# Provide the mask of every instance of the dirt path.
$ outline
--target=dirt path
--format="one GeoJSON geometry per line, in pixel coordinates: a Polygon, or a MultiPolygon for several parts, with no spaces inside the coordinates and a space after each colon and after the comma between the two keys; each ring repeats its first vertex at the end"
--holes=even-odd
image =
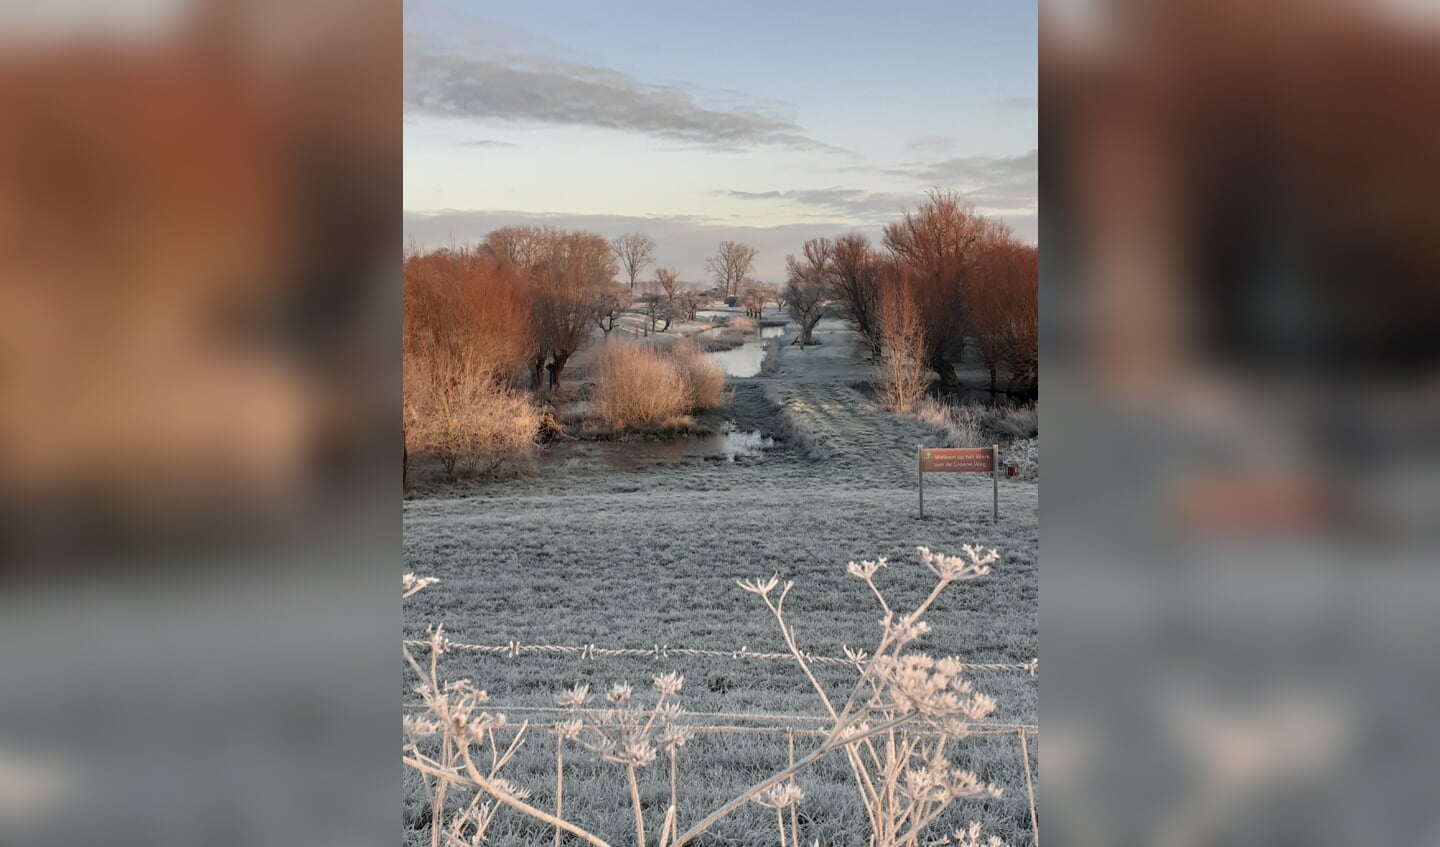
{"type": "MultiPolygon", "coordinates": [[[[763,383],[766,397],[777,409],[798,445],[825,468],[820,472],[842,484],[913,486],[915,481],[914,455],[917,444],[938,444],[940,434],[920,421],[886,412],[868,392],[872,368],[864,359],[857,334],[840,320],[823,320],[813,334],[818,346],[802,349],[789,345],[795,332],[788,332],[781,347],[781,367],[775,376],[755,380],[763,383]]],[[[991,485],[987,475],[953,474],[934,481],[937,487],[965,488],[991,485]]]]}

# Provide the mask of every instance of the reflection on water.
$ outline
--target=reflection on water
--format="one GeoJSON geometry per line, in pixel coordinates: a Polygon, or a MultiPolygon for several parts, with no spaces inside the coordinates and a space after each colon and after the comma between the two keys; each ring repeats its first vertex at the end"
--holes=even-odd
{"type": "Polygon", "coordinates": [[[774,439],[757,431],[728,430],[712,435],[648,441],[592,442],[563,442],[552,445],[545,452],[543,461],[547,463],[564,463],[582,461],[588,458],[597,459],[612,467],[627,470],[702,460],[733,462],[738,458],[758,457],[775,445],[774,439]]]}
{"type": "Polygon", "coordinates": [[[713,352],[709,354],[725,372],[727,376],[741,378],[756,377],[760,372],[765,353],[764,341],[784,334],[784,327],[774,326],[772,327],[761,327],[757,339],[746,342],[738,347],[728,350],[713,352]]]}
{"type": "Polygon", "coordinates": [[[758,431],[731,431],[717,437],[723,439],[722,448],[728,461],[733,462],[737,456],[759,456],[762,452],[774,446],[774,439],[758,431]]]}

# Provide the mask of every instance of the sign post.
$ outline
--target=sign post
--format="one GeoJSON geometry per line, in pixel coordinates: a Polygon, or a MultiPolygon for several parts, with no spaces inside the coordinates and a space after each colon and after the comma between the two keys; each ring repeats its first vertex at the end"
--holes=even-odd
{"type": "Polygon", "coordinates": [[[987,448],[927,448],[922,445],[917,446],[917,462],[920,518],[924,519],[923,502],[923,480],[925,472],[990,472],[992,476],[992,521],[998,521],[998,481],[1000,462],[999,446],[995,444],[987,448]]]}
{"type": "Polygon", "coordinates": [[[917,469],[919,500],[919,517],[923,520],[924,516],[923,503],[923,477],[924,467],[923,452],[924,450],[923,445],[917,445],[917,469]]]}
{"type": "Polygon", "coordinates": [[[993,501],[992,522],[998,522],[998,481],[1000,461],[998,444],[993,444],[991,462],[993,493],[993,501]]]}

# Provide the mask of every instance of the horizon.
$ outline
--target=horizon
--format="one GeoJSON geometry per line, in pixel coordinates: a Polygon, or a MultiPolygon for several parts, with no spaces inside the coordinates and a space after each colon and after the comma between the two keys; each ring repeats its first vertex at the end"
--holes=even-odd
{"type": "Polygon", "coordinates": [[[761,281],[782,281],[785,258],[810,238],[860,231],[878,243],[883,225],[916,206],[933,188],[957,190],[985,214],[1002,219],[1026,242],[1038,243],[1036,8],[971,2],[934,4],[922,16],[880,16],[854,2],[782,8],[750,2],[719,9],[686,8],[641,1],[619,17],[580,4],[526,5],[428,0],[405,6],[404,240],[425,247],[474,242],[500,226],[539,224],[594,231],[608,238],[638,230],[654,237],[656,266],[672,265],[687,283],[707,281],[704,262],[721,240],[738,240],[759,248],[754,276],[761,281]]]}

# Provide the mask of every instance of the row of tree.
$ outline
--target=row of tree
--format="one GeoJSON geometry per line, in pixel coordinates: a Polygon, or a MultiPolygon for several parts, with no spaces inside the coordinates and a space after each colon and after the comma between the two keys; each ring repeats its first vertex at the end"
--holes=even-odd
{"type": "MultiPolygon", "coordinates": [[[[437,458],[450,477],[459,469],[486,474],[508,461],[521,461],[533,452],[536,432],[547,428],[542,408],[513,382],[527,370],[532,389],[559,387],[569,359],[599,331],[608,336],[626,314],[639,315],[651,331],[664,332],[673,320],[693,320],[706,297],[684,287],[674,268],[655,267],[653,278],[637,298],[636,284],[653,261],[654,242],[642,233],[630,233],[608,241],[594,233],[546,227],[508,227],[491,232],[481,244],[407,251],[402,265],[403,359],[402,406],[406,473],[412,453],[437,458]]],[[[741,290],[746,283],[754,251],[721,245],[718,274],[739,274],[724,290],[741,290]]]]}
{"type": "MultiPolygon", "coordinates": [[[[706,269],[712,274],[723,297],[739,296],[746,286],[755,286],[751,275],[758,252],[756,248],[739,242],[727,240],[721,242],[716,254],[706,260],[706,269]]],[[[637,232],[618,236],[610,242],[611,249],[633,292],[637,282],[646,267],[652,264],[655,244],[651,236],[637,232]]],[[[668,297],[672,300],[678,288],[678,278],[672,269],[659,268],[656,272],[656,282],[663,287],[668,297]]]]}
{"type": "MultiPolygon", "coordinates": [[[[701,293],[684,287],[675,268],[659,267],[637,296],[636,285],[653,261],[654,241],[644,233],[629,233],[608,241],[596,233],[539,226],[511,226],[492,231],[479,246],[447,247],[427,252],[411,251],[404,262],[407,341],[417,355],[474,364],[497,379],[525,368],[530,374],[532,388],[559,387],[569,359],[590,340],[596,327],[606,336],[618,327],[627,312],[639,314],[650,332],[664,332],[675,321],[692,321],[705,301],[701,293]]],[[[748,308],[758,312],[773,294],[759,287],[750,277],[756,249],[727,240],[709,262],[719,287],[744,296],[748,308]]]]}
{"type": "MultiPolygon", "coordinates": [[[[857,233],[806,241],[799,256],[787,256],[786,285],[781,289],[757,283],[751,275],[758,250],[740,242],[724,241],[707,265],[722,296],[735,296],[746,312],[758,317],[768,301],[788,310],[798,326],[801,346],[812,344],[812,332],[833,302],[848,317],[875,355],[884,355],[884,309],[914,308],[924,344],[924,364],[946,384],[958,383],[955,367],[972,350],[990,370],[992,391],[1005,378],[1005,391],[1032,396],[1038,385],[1038,249],[1019,241],[1003,222],[982,215],[955,193],[936,191],[917,208],[885,227],[880,246],[857,233]]],[[[638,311],[650,332],[664,332],[675,320],[693,320],[704,299],[699,292],[685,289],[674,269],[660,266],[638,298],[635,286],[653,262],[654,240],[642,233],[629,233],[609,241],[595,233],[534,226],[512,226],[493,231],[479,247],[448,248],[406,256],[407,321],[418,320],[429,345],[474,344],[468,356],[499,376],[526,366],[534,388],[559,386],[567,363],[598,329],[607,336],[628,312],[638,311]]]]}
{"type": "Polygon", "coordinates": [[[887,309],[913,309],[912,316],[890,316],[889,325],[915,326],[923,345],[923,363],[949,386],[959,382],[955,368],[971,345],[990,372],[991,390],[998,390],[1000,373],[1005,373],[1007,392],[1034,397],[1038,388],[1038,248],[1019,241],[1005,223],[979,213],[956,193],[935,191],[918,208],[885,227],[879,248],[859,233],[807,240],[800,256],[787,256],[787,281],[783,298],[799,328],[798,344],[810,345],[812,332],[833,299],[877,356],[885,356],[887,309]]]}

